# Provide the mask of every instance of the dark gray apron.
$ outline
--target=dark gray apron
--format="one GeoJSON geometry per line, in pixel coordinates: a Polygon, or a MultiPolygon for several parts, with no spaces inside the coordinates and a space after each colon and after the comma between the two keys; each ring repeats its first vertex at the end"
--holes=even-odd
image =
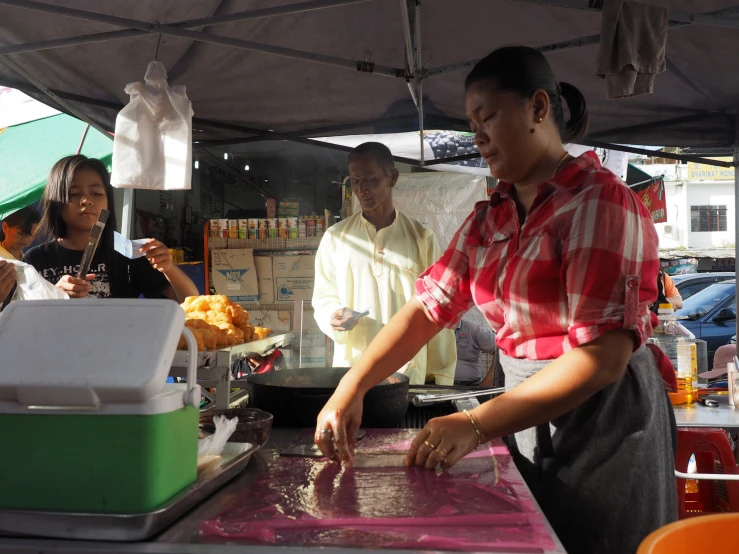
{"type": "MultiPolygon", "coordinates": [[[[517,433],[509,437],[509,446],[517,466],[569,554],[632,554],[647,535],[658,528],[677,519],[677,508],[673,440],[675,433],[674,415],[652,354],[643,346],[632,355],[627,369],[619,380],[593,396],[579,407],[549,423],[517,433]]],[[[508,391],[547,365],[548,361],[518,360],[499,353],[508,391]]]]}

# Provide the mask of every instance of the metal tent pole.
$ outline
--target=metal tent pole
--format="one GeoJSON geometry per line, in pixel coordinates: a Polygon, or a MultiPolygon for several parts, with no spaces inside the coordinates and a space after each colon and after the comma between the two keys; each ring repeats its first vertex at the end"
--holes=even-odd
{"type": "MultiPolygon", "coordinates": [[[[231,23],[283,15],[293,14],[366,2],[372,0],[315,0],[311,1],[275,7],[258,9],[222,15],[175,22],[167,24],[176,27],[184,29],[193,29],[201,27],[209,27],[231,23]]],[[[0,47],[0,55],[37,51],[117,40],[157,32],[153,23],[150,30],[130,29],[118,31],[114,31],[21,44],[0,47]]]]}
{"type": "Polygon", "coordinates": [[[95,13],[87,11],[46,4],[30,0],[0,0],[0,5],[4,5],[70,17],[82,20],[98,22],[116,26],[141,30],[145,32],[172,36],[244,50],[279,56],[343,68],[349,70],[375,74],[388,77],[404,77],[406,72],[402,69],[380,65],[364,60],[351,60],[329,55],[319,54],[288,48],[262,44],[244,40],[198,32],[191,31],[168,25],[158,25],[143,21],[95,13]]]}
{"type": "MultiPolygon", "coordinates": [[[[734,122],[735,126],[734,130],[735,134],[733,158],[735,176],[734,181],[734,220],[735,242],[735,275],[737,268],[737,264],[739,261],[739,167],[737,167],[739,164],[739,115],[737,115],[734,122]]],[[[739,279],[735,279],[735,311],[736,309],[736,303],[739,302],[739,279]]],[[[735,323],[737,336],[739,336],[739,317],[735,323]]]]}

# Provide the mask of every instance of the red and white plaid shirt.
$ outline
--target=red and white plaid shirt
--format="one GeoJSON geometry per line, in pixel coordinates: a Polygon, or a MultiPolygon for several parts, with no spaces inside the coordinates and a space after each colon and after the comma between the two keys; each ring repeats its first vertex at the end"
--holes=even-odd
{"type": "Polygon", "coordinates": [[[463,314],[475,303],[497,334],[497,344],[508,356],[534,360],[554,359],[573,348],[591,342],[614,328],[635,330],[635,349],[651,335],[652,323],[648,306],[657,298],[658,238],[648,208],[614,174],[603,168],[594,152],[587,152],[569,163],[550,181],[542,184],[522,227],[519,222],[511,184],[501,183],[495,188],[489,202],[480,202],[459,230],[441,259],[420,276],[417,282],[418,296],[436,322],[446,327],[454,327],[463,314]]]}

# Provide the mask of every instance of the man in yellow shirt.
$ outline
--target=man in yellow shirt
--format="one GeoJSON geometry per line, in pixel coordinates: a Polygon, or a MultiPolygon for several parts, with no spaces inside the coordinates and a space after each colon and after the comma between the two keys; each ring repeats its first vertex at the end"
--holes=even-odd
{"type": "MultiPolygon", "coordinates": [[[[321,330],[334,341],[333,367],[348,367],[354,364],[380,330],[400,308],[415,297],[415,283],[419,275],[440,257],[439,246],[432,232],[420,223],[395,210],[391,193],[399,174],[393,163],[391,151],[383,144],[370,142],[357,146],[349,156],[349,171],[353,194],[358,197],[362,211],[328,229],[317,251],[315,285],[312,302],[315,318],[321,330]]],[[[456,363],[456,350],[454,330],[444,330],[436,336],[401,370],[409,377],[411,384],[430,382],[443,385],[453,385],[456,363]]]]}

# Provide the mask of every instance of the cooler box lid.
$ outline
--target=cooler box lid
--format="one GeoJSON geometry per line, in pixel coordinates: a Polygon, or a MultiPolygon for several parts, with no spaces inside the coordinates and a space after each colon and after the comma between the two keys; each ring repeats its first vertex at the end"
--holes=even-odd
{"type": "Polygon", "coordinates": [[[0,351],[2,355],[2,370],[0,374],[0,401],[14,401],[25,406],[99,408],[101,403],[132,403],[145,402],[162,391],[184,326],[185,314],[178,304],[169,300],[92,299],[76,300],[21,301],[12,303],[0,314],[0,351]]]}

